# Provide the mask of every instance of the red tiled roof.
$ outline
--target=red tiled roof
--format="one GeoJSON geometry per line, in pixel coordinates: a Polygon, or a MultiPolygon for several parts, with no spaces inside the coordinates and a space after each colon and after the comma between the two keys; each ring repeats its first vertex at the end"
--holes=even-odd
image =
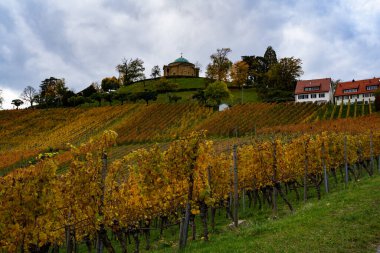
{"type": "Polygon", "coordinates": [[[328,92],[330,91],[331,79],[332,78],[323,78],[323,79],[303,80],[299,80],[297,83],[295,91],[295,94],[306,94],[317,93],[328,92]],[[308,87],[319,87],[319,89],[317,90],[305,91],[305,87],[306,89],[308,87]]]}
{"type": "Polygon", "coordinates": [[[356,80],[351,81],[338,83],[337,87],[336,88],[334,96],[338,96],[351,95],[359,94],[372,93],[376,91],[374,90],[367,90],[366,87],[368,86],[375,85],[379,85],[380,88],[380,78],[373,78],[371,79],[360,80],[354,81],[356,80]],[[343,91],[349,89],[357,89],[357,91],[355,92],[348,92],[344,93],[343,91]]]}

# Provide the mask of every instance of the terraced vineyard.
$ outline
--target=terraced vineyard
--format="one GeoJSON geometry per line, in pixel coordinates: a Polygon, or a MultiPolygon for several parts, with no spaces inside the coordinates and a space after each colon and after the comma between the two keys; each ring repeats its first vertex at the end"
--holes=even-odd
{"type": "Polygon", "coordinates": [[[374,104],[369,104],[354,102],[347,105],[341,104],[342,105],[330,104],[325,104],[321,106],[319,110],[312,115],[309,120],[310,122],[322,120],[329,120],[347,118],[354,118],[371,114],[374,110],[374,104]]]}
{"type": "Polygon", "coordinates": [[[303,122],[316,112],[321,106],[312,103],[306,104],[294,104],[296,103],[281,104],[257,103],[255,104],[244,104],[235,106],[228,110],[215,114],[196,128],[199,130],[204,129],[208,131],[208,134],[214,136],[231,136],[235,134],[243,134],[249,132],[253,132],[264,127],[291,124],[295,124],[303,122]]]}
{"type": "MultiPolygon", "coordinates": [[[[192,130],[199,122],[207,118],[213,113],[211,109],[198,106],[194,104],[182,104],[178,105],[166,104],[154,104],[147,106],[139,104],[130,104],[121,106],[88,108],[65,109],[31,110],[0,111],[0,123],[1,127],[0,138],[0,168],[16,167],[26,165],[31,158],[46,150],[66,150],[67,143],[78,144],[86,141],[90,138],[96,136],[105,129],[114,129],[120,134],[119,144],[152,142],[173,139],[192,130]]],[[[68,160],[67,156],[62,155],[62,163],[68,160]]]]}
{"type": "Polygon", "coordinates": [[[0,111],[0,123],[1,127],[0,138],[0,168],[6,168],[18,162],[29,158],[45,150],[60,149],[64,149],[67,142],[71,143],[78,144],[84,141],[110,127],[115,120],[131,112],[137,106],[133,105],[127,105],[118,107],[105,107],[85,109],[60,109],[38,110],[0,111]]]}
{"type": "MultiPolygon", "coordinates": [[[[189,103],[175,104],[165,104],[155,103],[150,105],[134,104],[88,108],[68,108],[41,110],[24,110],[0,111],[0,168],[8,171],[21,166],[27,165],[31,158],[42,152],[53,150],[59,150],[62,154],[67,148],[67,143],[80,144],[97,135],[107,129],[115,130],[119,135],[118,140],[119,150],[132,150],[134,145],[141,146],[156,142],[167,142],[196,130],[207,130],[209,136],[217,137],[242,136],[248,133],[265,133],[276,131],[287,131],[288,127],[296,129],[306,123],[329,119],[352,117],[368,114],[372,111],[367,105],[356,105],[337,107],[332,105],[298,104],[291,103],[287,104],[252,103],[237,105],[223,112],[216,112],[211,109],[189,103]],[[119,146],[133,145],[127,148],[119,146]]],[[[67,155],[59,154],[59,159],[63,164],[70,159],[67,155]]]]}
{"type": "MultiPolygon", "coordinates": [[[[179,248],[185,248],[190,224],[198,218],[201,222],[201,240],[209,240],[208,225],[214,232],[216,210],[223,211],[238,225],[239,202],[246,203],[245,198],[259,200],[259,209],[267,203],[273,214],[277,217],[279,203],[286,205],[291,213],[301,200],[298,191],[304,189],[303,203],[310,197],[322,197],[323,185],[328,192],[331,184],[335,190],[341,187],[340,181],[348,186],[350,181],[359,181],[364,174],[373,177],[380,169],[380,115],[364,104],[360,107],[364,116],[358,118],[358,105],[336,106],[309,104],[241,104],[221,113],[193,104],[165,104],[155,103],[150,105],[132,104],[110,107],[13,111],[0,111],[1,130],[0,167],[0,198],[3,204],[0,208],[0,248],[9,252],[24,252],[25,246],[39,249],[65,247],[69,253],[76,247],[91,249],[97,240],[108,247],[121,247],[123,252],[127,252],[127,239],[130,235],[134,242],[135,252],[139,252],[140,239],[145,238],[146,249],[151,248],[150,230],[162,234],[170,227],[180,227],[180,231],[171,230],[179,237],[179,248]],[[107,235],[112,231],[119,238],[110,240],[107,235]],[[232,135],[240,138],[223,138],[232,135]],[[210,214],[209,226],[206,217],[210,214]],[[278,196],[283,199],[277,203],[278,196]]],[[[197,239],[195,226],[191,225],[193,241],[197,239]]]]}
{"type": "Polygon", "coordinates": [[[156,141],[160,141],[174,139],[191,131],[200,122],[208,118],[213,113],[211,109],[198,106],[194,104],[153,104],[149,106],[142,106],[136,111],[116,124],[113,129],[120,135],[119,143],[130,143],[156,141]]]}
{"type": "MultiPolygon", "coordinates": [[[[178,245],[171,249],[185,248],[190,230],[192,241],[204,242],[210,240],[208,227],[215,231],[216,212],[226,212],[227,219],[221,222],[225,224],[232,220],[237,228],[240,211],[244,210],[245,197],[255,201],[254,207],[248,204],[251,213],[261,212],[262,206],[272,208],[272,217],[278,217],[280,204],[289,209],[287,213],[296,215],[295,207],[315,196],[321,200],[323,190],[341,188],[340,181],[344,182],[346,188],[360,180],[366,174],[371,177],[380,169],[380,132],[353,134],[329,131],[318,134],[306,134],[286,140],[280,137],[234,146],[232,155],[231,149],[221,152],[214,149],[213,141],[207,139],[203,132],[195,132],[183,138],[169,142],[165,150],[155,145],[124,154],[123,158],[108,162],[108,150],[116,144],[117,134],[113,131],[105,131],[101,137],[71,149],[72,157],[66,171],[58,171],[53,159],[46,159],[33,166],[13,171],[0,179],[0,198],[3,204],[0,208],[0,248],[6,252],[23,252],[26,247],[39,249],[66,248],[67,252],[74,252],[76,247],[87,248],[87,252],[92,252],[93,245],[100,241],[107,246],[108,252],[128,252],[131,243],[126,243],[128,237],[133,237],[135,252],[139,252],[142,240],[146,250],[152,249],[152,240],[156,245],[161,244],[162,237],[168,227],[177,227],[178,245]],[[161,238],[153,241],[149,231],[161,232],[161,238]],[[201,220],[202,226],[195,230],[194,220],[201,220]],[[303,188],[303,201],[297,192],[303,188]],[[293,198],[290,189],[296,192],[297,197],[293,198]],[[243,208],[239,208],[239,203],[243,203],[243,208]],[[349,167],[351,171],[349,180],[349,167]]],[[[371,214],[376,219],[376,212],[359,215],[364,218],[371,214]]],[[[380,227],[372,229],[377,233],[380,227]]],[[[356,220],[349,218],[350,223],[356,220]]]]}

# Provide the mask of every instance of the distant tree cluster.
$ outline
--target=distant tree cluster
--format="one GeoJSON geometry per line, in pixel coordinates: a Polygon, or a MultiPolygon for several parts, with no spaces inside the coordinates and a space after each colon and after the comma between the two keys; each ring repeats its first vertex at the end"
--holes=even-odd
{"type": "Polygon", "coordinates": [[[69,101],[71,97],[75,96],[75,93],[66,87],[64,78],[61,79],[53,77],[51,77],[42,81],[40,85],[40,90],[38,94],[35,98],[35,100],[38,104],[38,106],[44,108],[59,107],[63,107],[70,106],[69,101]]]}
{"type": "MultiPolygon", "coordinates": [[[[142,92],[135,93],[127,92],[120,88],[141,80],[145,79],[143,62],[140,58],[132,59],[123,59],[121,64],[116,65],[116,69],[119,73],[119,79],[114,76],[103,78],[100,85],[94,82],[80,92],[76,93],[69,89],[66,85],[64,78],[60,78],[52,77],[44,79],[39,86],[38,92],[33,86],[27,86],[23,91],[19,98],[12,100],[12,103],[17,109],[26,102],[30,108],[40,108],[67,107],[78,106],[87,103],[96,103],[100,106],[103,102],[107,102],[111,105],[113,101],[117,100],[122,104],[127,101],[135,102],[139,100],[144,100],[148,105],[148,102],[157,99],[157,92],[146,90],[142,92]]],[[[156,88],[158,92],[173,91],[179,85],[162,80],[156,88]]],[[[158,65],[153,67],[151,76],[154,78],[160,77],[160,69],[158,65]]],[[[3,102],[2,93],[0,89],[0,109],[3,102]]]]}
{"type": "Polygon", "coordinates": [[[242,56],[242,60],[248,65],[248,69],[247,84],[256,87],[259,94],[264,101],[279,101],[294,100],[293,95],[297,79],[303,74],[301,58],[287,57],[277,60],[276,53],[271,46],[269,46],[263,56],[242,56]]]}
{"type": "MultiPolygon", "coordinates": [[[[242,60],[232,63],[228,56],[232,49],[228,48],[217,49],[210,57],[211,62],[207,65],[205,73],[208,81],[205,89],[199,90],[192,96],[201,104],[215,107],[223,101],[233,98],[227,86],[239,88],[246,86],[255,87],[261,98],[265,101],[281,101],[292,100],[296,81],[303,73],[300,58],[288,57],[278,60],[275,52],[270,45],[262,56],[242,56],[242,60]]],[[[175,103],[182,98],[170,92],[178,90],[178,84],[161,77],[161,69],[157,64],[152,68],[150,78],[158,80],[152,90],[146,90],[139,92],[127,92],[123,87],[145,79],[144,73],[145,69],[143,60],[138,58],[132,59],[123,58],[121,63],[116,66],[119,77],[112,76],[103,78],[100,85],[95,82],[76,94],[66,86],[65,79],[52,77],[44,79],[39,86],[38,91],[30,85],[25,88],[19,98],[13,99],[12,103],[17,109],[25,103],[31,108],[43,108],[76,106],[88,103],[97,103],[100,107],[104,101],[111,105],[116,100],[123,104],[128,101],[133,102],[143,100],[147,103],[156,100],[159,93],[168,93],[169,102],[175,103]]],[[[0,89],[0,109],[3,102],[2,94],[0,89]]],[[[201,67],[198,62],[196,66],[201,67]]]]}
{"type": "Polygon", "coordinates": [[[233,65],[228,56],[232,49],[228,48],[217,49],[217,52],[210,56],[211,62],[207,65],[206,72],[206,77],[212,80],[228,82],[230,86],[241,87],[246,85],[248,86],[255,87],[262,100],[267,101],[285,101],[294,99],[293,94],[297,80],[303,73],[301,65],[302,65],[302,61],[300,59],[292,57],[287,57],[279,59],[278,61],[276,53],[270,45],[266,50],[263,56],[242,56],[242,60],[234,63],[233,65]]]}
{"type": "Polygon", "coordinates": [[[121,87],[120,86],[119,80],[114,76],[112,77],[107,77],[102,80],[101,84],[101,88],[104,92],[108,92],[112,90],[116,90],[121,87]]]}
{"type": "Polygon", "coordinates": [[[88,102],[82,94],[76,94],[66,86],[64,78],[59,78],[51,77],[43,80],[39,86],[39,92],[33,86],[27,86],[23,91],[18,99],[13,99],[12,103],[17,109],[26,102],[30,108],[42,108],[65,107],[69,107],[78,105],[83,103],[88,102]]]}

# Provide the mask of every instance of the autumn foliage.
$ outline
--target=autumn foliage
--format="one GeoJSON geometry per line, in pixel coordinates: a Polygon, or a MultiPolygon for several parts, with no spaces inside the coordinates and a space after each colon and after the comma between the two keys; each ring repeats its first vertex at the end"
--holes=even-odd
{"type": "MultiPolygon", "coordinates": [[[[231,150],[216,152],[212,141],[206,139],[204,132],[195,132],[170,143],[164,151],[156,145],[148,149],[141,149],[128,153],[123,158],[107,164],[107,150],[116,144],[117,134],[112,131],[106,131],[103,135],[78,146],[70,146],[71,160],[68,171],[62,174],[57,173],[54,158],[42,160],[36,164],[27,168],[13,171],[0,179],[0,248],[7,251],[15,251],[19,249],[49,247],[55,245],[69,244],[75,241],[93,241],[97,238],[109,247],[113,247],[104,231],[112,231],[117,235],[123,249],[124,231],[132,234],[141,232],[143,228],[149,227],[153,219],[157,218],[180,222],[185,210],[190,207],[191,216],[200,215],[207,229],[206,210],[225,206],[232,190],[232,177],[230,169],[233,163],[231,150]]],[[[350,164],[369,160],[376,154],[380,154],[380,131],[364,132],[355,134],[325,131],[317,134],[310,133],[297,137],[278,137],[267,140],[254,140],[238,148],[239,191],[245,190],[252,191],[291,182],[301,182],[305,174],[305,159],[308,159],[307,181],[319,188],[324,163],[328,171],[336,171],[344,162],[346,156],[350,164]]]]}

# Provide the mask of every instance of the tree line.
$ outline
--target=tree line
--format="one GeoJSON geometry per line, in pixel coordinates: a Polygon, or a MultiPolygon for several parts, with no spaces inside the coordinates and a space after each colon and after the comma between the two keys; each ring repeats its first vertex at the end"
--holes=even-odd
{"type": "MultiPolygon", "coordinates": [[[[238,88],[251,87],[255,88],[261,100],[265,102],[271,102],[294,101],[294,92],[297,80],[303,73],[301,59],[293,57],[286,57],[278,59],[275,50],[269,45],[262,56],[256,55],[241,56],[241,60],[234,63],[229,59],[231,48],[222,48],[210,55],[210,62],[206,67],[205,73],[206,79],[206,87],[197,91],[192,97],[202,105],[209,106],[217,106],[224,100],[232,98],[229,88],[238,88]]],[[[26,87],[19,98],[13,100],[12,104],[17,108],[26,102],[31,107],[43,108],[76,106],[86,103],[96,103],[100,106],[102,102],[107,102],[111,105],[113,100],[118,100],[122,104],[127,101],[134,102],[142,99],[148,104],[151,100],[155,101],[159,93],[169,93],[178,89],[178,84],[168,82],[165,77],[161,77],[161,71],[158,65],[154,66],[151,70],[150,78],[159,80],[155,88],[137,92],[128,92],[119,88],[127,86],[139,81],[146,80],[144,62],[140,59],[124,58],[121,63],[116,66],[115,70],[119,73],[119,77],[106,77],[102,80],[100,86],[96,81],[83,90],[77,93],[67,87],[64,78],[51,77],[41,81],[38,91],[30,85],[26,87]]],[[[169,102],[176,102],[182,98],[180,96],[168,94],[169,102]]],[[[3,101],[0,89],[0,107],[3,101]]]]}
{"type": "MultiPolygon", "coordinates": [[[[26,102],[30,108],[72,107],[87,103],[92,103],[96,102],[100,105],[103,100],[110,103],[114,100],[119,100],[122,104],[126,101],[136,102],[138,100],[145,100],[148,104],[148,101],[157,99],[157,93],[149,91],[136,93],[132,94],[117,90],[122,86],[126,86],[138,81],[145,79],[143,62],[140,58],[132,59],[124,59],[121,64],[116,65],[116,69],[119,73],[119,78],[114,77],[107,77],[103,78],[100,85],[95,81],[83,90],[77,93],[67,87],[64,78],[49,77],[41,81],[38,90],[31,86],[25,87],[19,98],[13,99],[12,104],[18,108],[26,102]]],[[[151,77],[156,78],[160,76],[160,67],[157,65],[153,67],[151,77]]],[[[0,90],[0,109],[3,103],[2,89],[0,90]]]]}
{"type": "Polygon", "coordinates": [[[231,52],[230,48],[217,49],[217,52],[211,55],[211,63],[207,65],[206,73],[206,77],[210,79],[227,82],[231,81],[231,85],[241,88],[242,86],[255,87],[260,97],[264,101],[274,101],[278,102],[283,101],[294,100],[294,92],[297,80],[303,73],[301,59],[293,57],[285,57],[278,60],[275,50],[270,46],[268,46],[263,56],[242,56],[240,61],[233,63],[229,60],[228,55],[231,52]]]}

